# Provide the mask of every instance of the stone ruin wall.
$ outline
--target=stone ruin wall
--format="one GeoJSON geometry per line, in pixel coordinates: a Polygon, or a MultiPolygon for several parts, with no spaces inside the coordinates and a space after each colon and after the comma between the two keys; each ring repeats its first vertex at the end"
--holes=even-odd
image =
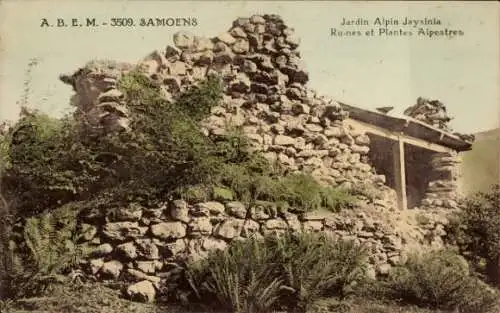
{"type": "Polygon", "coordinates": [[[459,195],[457,193],[458,169],[459,160],[457,152],[451,152],[449,153],[435,153],[431,158],[430,167],[431,165],[431,171],[429,175],[430,180],[424,196],[421,202],[421,209],[432,209],[436,210],[443,209],[458,209],[458,203],[457,203],[459,195]]]}
{"type": "MultiPolygon", "coordinates": [[[[415,251],[415,247],[441,247],[447,220],[434,213],[418,210],[403,212],[396,210],[396,192],[385,185],[385,176],[375,174],[368,158],[370,140],[367,135],[344,122],[348,115],[335,101],[319,95],[306,86],[309,78],[298,50],[300,41],[278,15],[255,15],[250,18],[238,18],[228,31],[214,38],[201,38],[185,32],[174,34],[175,47],[168,46],[164,51],[155,51],[138,64],[161,90],[165,99],[172,99],[189,86],[213,73],[220,75],[224,82],[224,98],[221,105],[213,108],[211,116],[204,121],[203,128],[207,136],[217,136],[224,133],[228,126],[240,126],[253,143],[254,149],[263,152],[267,158],[292,172],[309,172],[322,183],[344,187],[375,185],[381,194],[374,202],[362,197],[354,210],[338,213],[309,213],[301,215],[268,207],[247,207],[236,201],[189,203],[178,200],[152,208],[146,208],[133,204],[128,208],[120,208],[115,216],[83,216],[81,226],[85,233],[83,244],[96,251],[81,265],[87,274],[100,279],[125,279],[137,283],[130,286],[128,292],[131,297],[144,283],[156,286],[178,272],[178,260],[195,259],[205,256],[212,249],[224,248],[233,241],[255,234],[279,233],[289,229],[296,231],[323,231],[339,238],[350,239],[369,245],[371,254],[369,262],[372,276],[384,275],[392,265],[405,260],[406,251],[415,251]],[[418,214],[428,215],[424,222],[415,220],[418,214]]],[[[62,75],[61,80],[75,88],[72,104],[77,108],[75,115],[96,129],[111,131],[129,129],[127,101],[117,87],[119,77],[134,68],[134,65],[112,62],[93,62],[71,75],[62,75]]],[[[436,190],[430,188],[427,199],[433,199],[446,190],[436,185],[436,190]]],[[[435,160],[436,166],[442,166],[442,160],[435,160]]]]}
{"type": "MultiPolygon", "coordinates": [[[[459,196],[457,193],[459,173],[458,170],[460,161],[457,152],[454,151],[446,153],[434,153],[431,157],[430,161],[429,182],[424,196],[421,202],[421,208],[429,210],[450,209],[458,209],[457,202],[459,196]]],[[[419,97],[414,105],[407,108],[404,112],[404,114],[423,122],[436,128],[453,134],[463,140],[471,143],[475,140],[474,135],[463,134],[453,131],[449,124],[453,118],[448,115],[445,104],[437,100],[431,100],[419,97]]]]}

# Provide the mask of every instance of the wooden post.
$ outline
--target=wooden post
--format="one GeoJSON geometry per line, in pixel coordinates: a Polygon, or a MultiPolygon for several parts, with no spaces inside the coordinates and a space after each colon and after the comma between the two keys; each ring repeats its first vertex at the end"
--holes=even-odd
{"type": "Polygon", "coordinates": [[[406,180],[405,163],[404,141],[399,137],[398,140],[394,142],[393,147],[393,168],[395,180],[395,187],[397,194],[399,207],[402,211],[407,209],[406,180]]]}

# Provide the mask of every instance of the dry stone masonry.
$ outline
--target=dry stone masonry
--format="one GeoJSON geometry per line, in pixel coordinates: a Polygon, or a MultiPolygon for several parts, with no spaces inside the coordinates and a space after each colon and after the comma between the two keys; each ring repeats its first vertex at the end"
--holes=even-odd
{"type": "Polygon", "coordinates": [[[153,301],[156,290],[176,277],[180,272],[182,264],[206,257],[210,251],[227,248],[234,241],[252,237],[261,237],[267,235],[280,235],[286,231],[301,232],[322,232],[339,239],[352,240],[367,247],[370,253],[368,274],[373,277],[386,275],[392,266],[406,261],[407,252],[423,246],[441,247],[446,219],[437,219],[434,215],[420,216],[419,225],[410,223],[395,214],[389,221],[372,214],[377,211],[374,206],[338,213],[324,212],[318,211],[299,214],[280,209],[271,204],[259,204],[249,207],[237,201],[188,203],[182,200],[174,200],[150,209],[131,202],[128,207],[118,208],[100,216],[88,213],[82,216],[83,221],[80,226],[84,236],[81,244],[88,251],[92,251],[90,257],[81,263],[83,269],[88,275],[101,280],[121,280],[130,282],[127,293],[130,298],[140,301],[153,301]]]}
{"type": "MultiPolygon", "coordinates": [[[[269,160],[293,171],[308,171],[322,182],[332,185],[348,187],[361,184],[375,185],[384,188],[385,177],[374,175],[367,157],[370,140],[367,135],[343,123],[348,114],[333,100],[318,95],[306,86],[308,74],[297,50],[300,40],[294,36],[294,30],[286,26],[278,16],[266,15],[237,19],[230,30],[214,38],[201,38],[186,32],[174,34],[175,47],[168,46],[165,51],[152,53],[139,64],[148,74],[152,81],[160,86],[164,97],[170,100],[194,83],[213,73],[220,75],[225,82],[225,97],[222,105],[214,108],[212,116],[205,120],[204,127],[207,135],[216,136],[224,133],[228,126],[241,126],[246,134],[252,141],[256,150],[262,151],[269,160]]],[[[107,130],[128,129],[127,108],[122,94],[117,88],[117,79],[133,67],[125,64],[105,62],[99,66],[93,63],[71,75],[62,75],[61,80],[72,85],[77,92],[72,102],[78,108],[77,114],[93,127],[107,130]]],[[[394,193],[388,190],[388,197],[394,197],[394,193]]]]}
{"type": "MultiPolygon", "coordinates": [[[[199,37],[187,32],[176,33],[173,39],[175,47],[169,46],[163,51],[155,51],[135,66],[116,62],[93,62],[71,75],[62,75],[61,80],[75,88],[72,104],[77,108],[74,116],[96,131],[130,130],[126,96],[118,88],[118,79],[138,65],[160,89],[164,98],[170,101],[190,86],[211,74],[218,74],[224,80],[224,99],[201,124],[206,136],[218,136],[225,133],[229,127],[240,126],[251,141],[254,149],[263,153],[267,159],[292,172],[309,172],[320,182],[333,186],[361,188],[369,186],[378,190],[377,198],[362,197],[354,210],[341,213],[315,212],[300,214],[279,210],[271,205],[258,205],[247,207],[238,201],[189,203],[178,199],[149,209],[136,204],[114,210],[112,215],[86,214],[80,226],[85,234],[82,244],[94,251],[82,265],[87,273],[100,279],[117,279],[129,281],[128,296],[139,301],[152,301],[161,285],[179,273],[181,262],[203,258],[213,249],[224,249],[234,241],[250,237],[282,233],[287,230],[325,232],[339,238],[355,240],[370,247],[371,276],[386,274],[392,265],[405,261],[406,252],[424,246],[441,246],[445,219],[436,218],[431,212],[396,212],[396,192],[385,185],[385,176],[375,174],[368,157],[370,137],[344,122],[348,115],[336,101],[320,95],[307,87],[309,76],[298,51],[300,40],[278,15],[255,15],[249,18],[238,18],[229,30],[213,38],[199,37]],[[424,219],[416,219],[417,214],[430,215],[424,219]],[[391,218],[382,218],[388,212],[392,212],[391,218]]],[[[426,196],[429,206],[438,205],[435,200],[451,191],[440,183],[441,176],[436,174],[426,196]]],[[[446,156],[438,156],[433,161],[436,173],[444,172],[453,161],[446,156]]]]}
{"type": "MultiPolygon", "coordinates": [[[[451,209],[457,209],[457,187],[458,173],[457,171],[459,162],[457,153],[453,151],[448,153],[436,153],[431,157],[430,164],[429,181],[427,189],[421,203],[421,208],[433,210],[442,208],[451,209]]],[[[453,119],[447,113],[446,106],[441,102],[437,100],[431,100],[419,97],[416,104],[406,109],[404,114],[450,133],[453,131],[448,123],[453,119]]],[[[472,142],[475,140],[474,135],[459,134],[461,133],[452,133],[465,141],[472,142]]]]}
{"type": "Polygon", "coordinates": [[[430,180],[425,195],[421,202],[421,208],[432,208],[434,209],[439,208],[458,209],[457,196],[458,162],[457,153],[436,153],[432,156],[430,164],[431,165],[430,180]]]}

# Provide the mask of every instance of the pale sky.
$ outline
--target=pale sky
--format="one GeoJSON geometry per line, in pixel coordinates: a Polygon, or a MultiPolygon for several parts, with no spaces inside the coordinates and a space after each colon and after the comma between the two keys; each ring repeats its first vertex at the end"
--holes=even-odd
{"type": "MultiPolygon", "coordinates": [[[[500,101],[499,5],[494,2],[365,2],[259,1],[237,2],[182,1],[14,1],[4,0],[0,5],[0,119],[16,119],[19,109],[15,103],[21,98],[27,65],[31,58],[38,58],[41,63],[32,71],[32,93],[29,99],[31,105],[57,117],[71,109],[68,104],[73,90],[58,80],[59,74],[74,71],[92,59],[111,59],[134,63],[156,49],[161,49],[172,43],[173,34],[180,30],[188,30],[197,35],[213,37],[229,29],[234,19],[255,14],[280,14],[287,25],[294,28],[301,40],[299,49],[310,74],[309,86],[323,94],[343,102],[365,108],[394,105],[396,113],[400,113],[420,96],[439,100],[446,104],[449,113],[455,117],[451,125],[457,131],[471,133],[499,127],[500,101]],[[432,25],[428,28],[462,30],[465,35],[452,38],[436,37],[335,37],[330,35],[330,28],[342,28],[340,24],[343,18],[364,18],[372,22],[376,17],[402,20],[407,16],[414,19],[439,18],[443,25],[432,25]],[[53,24],[57,18],[81,18],[92,17],[102,21],[117,17],[147,18],[164,17],[195,17],[198,21],[197,27],[155,27],[115,28],[108,26],[93,28],[40,28],[42,18],[46,18],[53,24]]],[[[363,31],[377,26],[357,27],[363,31]]]]}

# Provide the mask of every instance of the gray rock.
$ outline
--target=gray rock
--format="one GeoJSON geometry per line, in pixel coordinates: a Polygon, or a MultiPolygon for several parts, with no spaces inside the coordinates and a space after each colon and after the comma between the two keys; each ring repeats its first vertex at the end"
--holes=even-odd
{"type": "Polygon", "coordinates": [[[222,238],[227,239],[232,239],[236,237],[240,236],[244,222],[243,220],[234,218],[228,218],[215,229],[215,235],[222,238]]]}
{"type": "Polygon", "coordinates": [[[89,224],[83,223],[80,225],[81,229],[82,239],[85,241],[90,241],[94,238],[97,233],[97,228],[94,226],[89,224]]]}
{"type": "Polygon", "coordinates": [[[137,249],[134,243],[135,242],[129,242],[118,245],[116,248],[116,252],[117,251],[127,259],[133,259],[137,258],[138,254],[137,253],[137,249]]]}
{"type": "Polygon", "coordinates": [[[305,124],[305,127],[308,131],[313,132],[321,132],[323,131],[323,127],[319,126],[321,125],[315,124],[309,123],[311,124],[305,124]]]}
{"type": "Polygon", "coordinates": [[[226,51],[220,51],[214,54],[213,62],[216,64],[221,65],[228,64],[232,63],[234,57],[234,53],[232,51],[228,50],[226,51]]]}
{"type": "Polygon", "coordinates": [[[360,155],[364,155],[368,154],[368,153],[370,149],[368,146],[351,145],[351,149],[353,153],[359,153],[360,155]]]}
{"type": "Polygon", "coordinates": [[[292,112],[295,114],[309,114],[310,110],[310,107],[307,105],[303,103],[295,103],[292,107],[292,112]]]}
{"type": "Polygon", "coordinates": [[[165,50],[165,57],[168,59],[172,58],[176,58],[179,57],[180,53],[178,49],[174,47],[170,46],[167,46],[165,50]]]}
{"type": "Polygon", "coordinates": [[[217,39],[228,45],[231,45],[235,43],[236,41],[236,39],[228,32],[224,32],[226,33],[223,33],[218,36],[217,35],[217,39]]]}
{"type": "Polygon", "coordinates": [[[300,42],[300,38],[294,35],[295,34],[291,34],[287,36],[286,35],[285,41],[288,45],[289,44],[291,48],[295,48],[299,46],[300,42]]]}
{"type": "Polygon", "coordinates": [[[160,283],[161,279],[160,277],[151,275],[148,275],[141,271],[136,269],[128,268],[126,272],[134,281],[140,281],[147,280],[154,284],[152,285],[157,285],[160,283]]]}
{"type": "Polygon", "coordinates": [[[247,238],[251,237],[260,231],[260,224],[254,220],[248,219],[249,220],[245,220],[242,230],[241,235],[242,237],[247,238]]]}
{"type": "Polygon", "coordinates": [[[100,272],[101,272],[103,276],[108,277],[115,279],[119,277],[121,272],[123,268],[123,264],[120,262],[116,260],[110,260],[112,261],[105,262],[102,266],[100,272]]]}
{"type": "Polygon", "coordinates": [[[196,51],[201,52],[205,52],[213,49],[214,45],[210,38],[202,37],[195,36],[194,39],[194,46],[196,51]]]}
{"type": "Polygon", "coordinates": [[[223,250],[227,248],[228,244],[223,240],[211,237],[204,237],[202,241],[202,248],[208,251],[219,250],[223,250]]]}
{"type": "Polygon", "coordinates": [[[98,96],[98,99],[99,103],[110,102],[118,102],[124,99],[124,95],[120,90],[116,89],[111,89],[107,91],[102,93],[98,96]]]}
{"type": "Polygon", "coordinates": [[[250,18],[250,22],[254,24],[265,24],[266,21],[265,20],[261,15],[252,15],[250,18]]]}
{"type": "Polygon", "coordinates": [[[264,227],[267,229],[287,229],[288,227],[288,225],[285,220],[279,219],[270,219],[272,220],[268,220],[264,223],[264,227]]]}
{"type": "Polygon", "coordinates": [[[153,302],[156,296],[156,292],[153,283],[147,280],[145,280],[131,285],[127,288],[126,293],[129,299],[140,302],[153,302]]]}
{"type": "Polygon", "coordinates": [[[235,217],[243,219],[246,217],[247,213],[247,209],[243,203],[236,201],[230,201],[232,202],[227,202],[225,206],[228,213],[229,214],[235,217]]]}
{"type": "Polygon", "coordinates": [[[151,226],[151,233],[156,237],[165,240],[175,239],[182,238],[186,236],[186,225],[180,222],[165,222],[157,224],[151,226]]]}
{"type": "Polygon", "coordinates": [[[93,275],[97,274],[100,271],[104,264],[104,260],[103,258],[99,258],[97,259],[93,259],[89,260],[88,264],[90,273],[93,275]]]}
{"type": "Polygon", "coordinates": [[[249,60],[244,60],[243,64],[241,67],[242,71],[245,73],[253,73],[257,72],[258,68],[256,64],[253,62],[249,60]]]}
{"type": "Polygon", "coordinates": [[[186,31],[180,31],[176,33],[175,33],[173,37],[174,45],[178,48],[182,50],[185,50],[192,49],[194,45],[194,40],[195,36],[191,33],[186,31]]]}
{"type": "Polygon", "coordinates": [[[169,70],[169,74],[173,76],[182,76],[186,75],[186,65],[184,62],[178,61],[176,62],[170,63],[168,66],[169,70]]]}
{"type": "Polygon", "coordinates": [[[185,251],[186,247],[186,243],[184,239],[179,239],[172,243],[165,244],[165,249],[167,253],[171,256],[176,256],[181,254],[185,251]]]}
{"type": "Polygon", "coordinates": [[[229,90],[244,93],[250,91],[251,83],[250,79],[245,75],[241,73],[239,73],[235,78],[234,80],[229,83],[229,90]]]}
{"type": "Polygon", "coordinates": [[[91,255],[94,256],[104,256],[108,255],[113,251],[113,247],[108,243],[104,243],[92,249],[92,251],[91,255]]]}
{"type": "Polygon", "coordinates": [[[302,230],[302,226],[297,216],[297,215],[287,212],[283,212],[281,215],[282,217],[286,222],[288,226],[288,228],[295,232],[301,232],[302,230]]]}
{"type": "Polygon", "coordinates": [[[245,32],[242,28],[238,26],[239,27],[233,27],[235,28],[231,29],[230,34],[235,38],[247,38],[247,34],[245,32]]]}
{"type": "Polygon", "coordinates": [[[141,271],[148,274],[154,274],[156,270],[156,265],[154,261],[136,261],[136,268],[141,271]]]}
{"type": "Polygon", "coordinates": [[[208,201],[210,202],[205,202],[196,204],[195,207],[199,208],[203,210],[208,210],[209,213],[213,215],[219,215],[224,213],[225,212],[225,208],[223,204],[218,202],[212,201],[208,201]]]}
{"type": "Polygon", "coordinates": [[[170,203],[170,215],[173,219],[177,221],[181,221],[185,223],[188,223],[190,219],[189,216],[189,211],[187,202],[183,200],[175,200],[170,203]]]}
{"type": "Polygon", "coordinates": [[[361,135],[360,135],[355,138],[355,142],[357,145],[364,146],[368,146],[370,143],[370,139],[368,135],[364,134],[363,134],[361,135]]]}
{"type": "Polygon", "coordinates": [[[238,38],[232,46],[232,49],[234,53],[239,54],[247,53],[249,51],[250,47],[248,40],[242,38],[238,38]]]}
{"type": "Polygon", "coordinates": [[[143,209],[139,204],[133,203],[127,207],[116,210],[116,213],[113,219],[113,220],[118,221],[130,221],[134,222],[140,220],[142,216],[142,211],[143,209]]]}
{"type": "Polygon", "coordinates": [[[126,222],[118,222],[108,223],[104,225],[103,230],[103,234],[107,237],[113,240],[122,241],[139,237],[144,235],[147,231],[147,227],[140,227],[137,222],[124,221],[126,222]]]}
{"type": "Polygon", "coordinates": [[[274,139],[274,143],[275,145],[288,146],[293,146],[295,143],[295,139],[291,137],[283,135],[277,135],[274,139]]]}
{"type": "Polygon", "coordinates": [[[150,239],[137,239],[135,241],[137,249],[138,256],[150,260],[155,260],[159,259],[159,250],[155,243],[150,239]]]}
{"type": "Polygon", "coordinates": [[[317,211],[310,211],[312,212],[307,212],[302,214],[300,217],[301,220],[306,221],[323,221],[333,215],[331,212],[317,211]]]}
{"type": "Polygon", "coordinates": [[[266,220],[271,218],[270,212],[264,207],[259,205],[257,205],[250,208],[250,215],[252,219],[260,221],[261,220],[266,220]]]}
{"type": "Polygon", "coordinates": [[[207,235],[210,235],[212,232],[212,228],[213,228],[209,218],[207,217],[200,217],[198,218],[193,218],[189,224],[188,225],[188,231],[190,236],[195,237],[199,237],[207,235]]]}

